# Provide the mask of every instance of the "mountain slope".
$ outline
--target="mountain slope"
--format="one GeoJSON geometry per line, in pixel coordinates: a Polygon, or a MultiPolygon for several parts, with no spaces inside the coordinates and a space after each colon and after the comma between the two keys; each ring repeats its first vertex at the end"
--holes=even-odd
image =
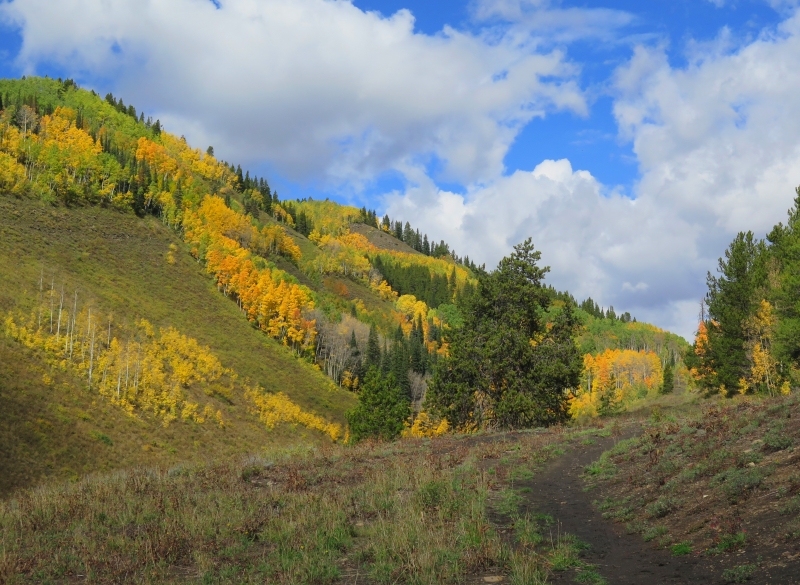
{"type": "MultiPolygon", "coordinates": [[[[173,231],[157,221],[98,207],[68,208],[49,206],[33,200],[0,197],[0,274],[0,309],[24,315],[35,309],[40,277],[57,288],[64,284],[70,300],[77,289],[79,302],[89,302],[105,315],[112,314],[112,334],[145,317],[155,328],[172,327],[211,349],[225,367],[269,393],[284,392],[305,411],[316,413],[334,422],[343,423],[343,414],[354,402],[351,394],[333,387],[326,377],[251,326],[232,301],[219,293],[201,265],[193,260],[173,231]]],[[[25,348],[7,338],[3,340],[4,371],[0,380],[0,409],[7,414],[0,423],[3,442],[0,491],[27,484],[45,476],[71,476],[81,472],[147,462],[170,461],[256,450],[263,444],[322,440],[322,434],[299,426],[296,431],[285,425],[271,431],[250,411],[255,407],[242,394],[237,384],[229,400],[213,399],[209,403],[222,411],[227,427],[178,421],[167,428],[147,414],[132,418],[100,396],[87,390],[85,380],[70,370],[53,366],[42,352],[25,348]],[[86,434],[93,430],[109,437],[112,447],[86,434]],[[22,446],[11,438],[33,437],[22,446]],[[44,376],[55,380],[49,384],[41,382],[44,376]]]]}

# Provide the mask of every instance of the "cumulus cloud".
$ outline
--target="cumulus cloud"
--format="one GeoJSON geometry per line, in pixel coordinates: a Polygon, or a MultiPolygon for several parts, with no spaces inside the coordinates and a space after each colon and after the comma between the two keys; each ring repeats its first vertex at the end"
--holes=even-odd
{"type": "Polygon", "coordinates": [[[115,90],[137,106],[156,107],[163,121],[197,144],[213,144],[224,157],[239,161],[268,161],[285,175],[358,185],[390,170],[401,174],[411,186],[387,197],[388,211],[489,266],[530,235],[552,269],[549,280],[557,286],[691,336],[705,278],[737,230],[751,229],[760,235],[784,216],[800,178],[800,18],[788,0],[768,0],[787,15],[779,27],[741,45],[723,30],[714,42],[689,44],[685,67],[671,64],[663,47],[641,44],[610,81],[620,138],[632,144],[641,174],[629,197],[600,185],[589,170],[575,170],[568,160],[545,160],[532,169],[505,174],[503,160],[516,135],[532,119],[560,109],[586,115],[586,99],[577,81],[581,68],[552,46],[578,38],[609,40],[632,19],[629,14],[605,9],[566,10],[552,0],[474,0],[471,13],[478,33],[446,27],[437,35],[415,33],[413,15],[404,9],[388,17],[363,11],[343,0],[220,0],[219,9],[207,0],[105,0],[16,0],[0,3],[0,17],[18,24],[24,37],[19,62],[33,72],[41,63],[56,63],[69,74],[89,79],[114,78],[115,90]],[[462,194],[437,187],[442,178],[465,186],[462,194]],[[426,169],[439,165],[443,174],[431,177],[426,169]]]}
{"type": "Polygon", "coordinates": [[[614,74],[615,113],[621,136],[633,144],[641,175],[631,198],[608,192],[586,171],[574,171],[568,161],[545,161],[530,172],[519,171],[458,195],[423,185],[390,199],[392,212],[404,217],[412,216],[431,232],[447,234],[460,252],[491,265],[528,235],[543,252],[543,262],[552,267],[550,281],[580,297],[591,295],[601,303],[634,313],[690,337],[695,329],[698,302],[705,290],[705,271],[715,271],[717,260],[737,231],[752,229],[759,237],[784,218],[800,179],[800,77],[800,15],[792,15],[775,31],[766,31],[760,38],[732,50],[727,40],[692,48],[691,60],[686,67],[672,67],[662,47],[637,46],[631,59],[614,74]]]}
{"type": "Polygon", "coordinates": [[[690,335],[694,322],[682,322],[673,301],[696,297],[695,277],[707,268],[696,247],[698,227],[681,220],[671,209],[661,207],[655,198],[642,197],[635,200],[607,190],[586,170],[573,170],[569,160],[545,160],[531,171],[519,171],[481,187],[474,187],[463,195],[437,189],[432,183],[423,183],[403,194],[389,196],[389,211],[391,216],[412,217],[421,230],[442,235],[458,252],[491,267],[516,244],[530,236],[542,255],[542,263],[552,268],[547,280],[561,289],[567,289],[580,299],[591,296],[606,306],[610,305],[679,329],[683,334],[690,335]]]}
{"type": "Polygon", "coordinates": [[[462,32],[446,26],[437,36],[415,33],[412,13],[403,9],[389,17],[362,11],[345,0],[219,0],[219,10],[209,0],[110,0],[99,3],[94,0],[18,0],[0,4],[0,15],[22,28],[23,44],[18,61],[33,71],[40,63],[57,63],[64,69],[89,78],[114,78],[116,88],[131,102],[155,107],[168,128],[179,129],[194,143],[212,143],[224,157],[241,161],[269,161],[277,170],[296,179],[320,179],[356,183],[409,163],[424,164],[433,159],[444,168],[442,178],[466,182],[495,177],[503,170],[502,160],[519,130],[533,118],[558,109],[586,113],[585,99],[575,80],[578,71],[559,51],[539,50],[537,40],[508,34],[462,32]]]}

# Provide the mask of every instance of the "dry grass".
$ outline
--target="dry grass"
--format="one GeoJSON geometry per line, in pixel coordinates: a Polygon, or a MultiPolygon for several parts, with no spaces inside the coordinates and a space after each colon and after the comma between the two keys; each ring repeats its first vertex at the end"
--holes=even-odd
{"type": "MultiPolygon", "coordinates": [[[[332,389],[328,378],[252,327],[229,299],[220,294],[200,264],[193,260],[176,234],[151,217],[143,219],[99,207],[72,209],[49,206],[37,201],[0,196],[0,295],[0,311],[30,312],[36,299],[42,269],[48,288],[53,277],[57,288],[64,282],[69,295],[77,287],[80,302],[89,301],[104,312],[112,313],[115,324],[131,324],[135,319],[146,318],[156,327],[172,327],[210,347],[225,365],[268,391],[283,391],[306,410],[342,424],[344,412],[356,402],[351,393],[332,389]],[[174,246],[173,263],[167,259],[174,246]]],[[[0,495],[50,479],[75,478],[89,472],[143,465],[173,465],[180,461],[218,459],[246,453],[258,445],[325,441],[320,433],[286,426],[269,431],[250,413],[245,397],[236,394],[229,403],[219,403],[228,428],[179,423],[166,429],[146,416],[137,421],[110,406],[101,398],[86,391],[85,382],[45,363],[44,357],[4,339],[0,341],[0,465],[0,495]],[[112,444],[97,439],[102,433],[112,444]]]]}
{"type": "Polygon", "coordinates": [[[663,413],[656,409],[640,437],[622,442],[587,468],[587,475],[599,488],[598,503],[605,516],[627,524],[629,532],[641,533],[645,540],[665,548],[679,546],[708,555],[736,553],[746,555],[728,560],[763,559],[763,566],[783,566],[785,554],[795,554],[800,544],[800,515],[800,474],[798,470],[800,439],[800,401],[797,396],[774,398],[744,397],[711,401],[692,411],[663,413]]]}
{"type": "Polygon", "coordinates": [[[278,451],[225,463],[136,470],[86,478],[74,484],[23,491],[0,505],[0,583],[92,582],[175,583],[182,582],[269,583],[456,583],[489,567],[497,567],[519,583],[541,583],[550,562],[546,557],[514,550],[533,541],[508,542],[489,518],[497,490],[506,488],[488,468],[533,469],[579,435],[560,432],[530,432],[512,436],[450,437],[432,441],[403,441],[395,444],[278,451]]]}

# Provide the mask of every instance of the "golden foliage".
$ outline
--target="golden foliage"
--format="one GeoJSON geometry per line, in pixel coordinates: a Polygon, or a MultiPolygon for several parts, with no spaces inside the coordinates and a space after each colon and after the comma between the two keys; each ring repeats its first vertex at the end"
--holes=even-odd
{"type": "MultiPolygon", "coordinates": [[[[267,241],[267,229],[257,231],[244,216],[229,209],[219,197],[207,196],[196,211],[188,209],[184,221],[186,239],[198,256],[206,260],[207,271],[215,276],[219,288],[227,295],[234,295],[250,321],[257,323],[260,329],[298,352],[312,350],[316,335],[315,321],[303,318],[304,313],[314,309],[310,291],[306,287],[288,282],[282,272],[265,267],[259,268],[243,245],[267,241]]],[[[274,226],[284,238],[278,246],[296,246],[279,226],[274,226]]]]}
{"type": "Polygon", "coordinates": [[[317,415],[303,411],[301,407],[290,400],[288,396],[281,392],[274,394],[265,393],[262,388],[245,386],[245,397],[251,401],[254,406],[253,411],[268,428],[273,428],[277,423],[299,424],[311,429],[320,431],[328,435],[333,441],[337,441],[342,435],[341,425],[329,422],[317,415]]]}
{"type": "Polygon", "coordinates": [[[408,425],[401,435],[404,437],[418,438],[433,437],[437,437],[447,433],[450,428],[446,419],[436,420],[431,417],[427,412],[421,411],[417,415],[412,424],[408,425]]]}
{"type": "Polygon", "coordinates": [[[576,418],[597,416],[603,400],[615,404],[622,405],[657,392],[663,381],[663,370],[660,358],[653,352],[613,349],[609,349],[595,356],[587,353],[584,357],[583,384],[570,403],[570,414],[576,418]]]}
{"type": "Polygon", "coordinates": [[[778,369],[778,363],[772,354],[772,342],[777,321],[772,305],[767,301],[762,299],[753,315],[746,320],[743,327],[747,338],[746,349],[751,365],[749,376],[740,381],[740,391],[744,394],[751,389],[764,392],[773,395],[781,391],[778,369]]]}
{"type": "Polygon", "coordinates": [[[172,328],[159,329],[157,333],[149,322],[141,320],[127,340],[115,336],[102,339],[105,327],[91,311],[83,310],[76,314],[64,311],[63,320],[65,324],[51,332],[45,327],[36,327],[33,314],[26,324],[18,324],[10,313],[5,317],[5,334],[26,346],[44,351],[53,364],[65,369],[69,368],[86,377],[89,389],[100,394],[132,415],[139,411],[151,411],[166,426],[179,418],[201,424],[212,416],[220,426],[224,426],[221,411],[207,404],[201,415],[199,404],[190,400],[186,391],[190,387],[203,388],[221,379],[224,374],[235,379],[233,372],[224,368],[210,350],[172,328]]]}

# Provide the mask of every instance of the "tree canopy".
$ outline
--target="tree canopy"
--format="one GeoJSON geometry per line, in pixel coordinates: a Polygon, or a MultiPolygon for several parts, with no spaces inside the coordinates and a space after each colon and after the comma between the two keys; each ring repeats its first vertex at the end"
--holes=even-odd
{"type": "Polygon", "coordinates": [[[465,301],[463,328],[449,332],[450,354],[439,362],[427,396],[427,404],[457,428],[487,427],[516,428],[554,424],[568,419],[569,393],[579,385],[582,361],[573,337],[578,324],[571,304],[567,303],[548,324],[545,313],[550,303],[550,295],[542,283],[549,268],[536,266],[541,257],[529,239],[515,247],[511,255],[502,259],[495,272],[478,272],[478,292],[465,301]]]}

